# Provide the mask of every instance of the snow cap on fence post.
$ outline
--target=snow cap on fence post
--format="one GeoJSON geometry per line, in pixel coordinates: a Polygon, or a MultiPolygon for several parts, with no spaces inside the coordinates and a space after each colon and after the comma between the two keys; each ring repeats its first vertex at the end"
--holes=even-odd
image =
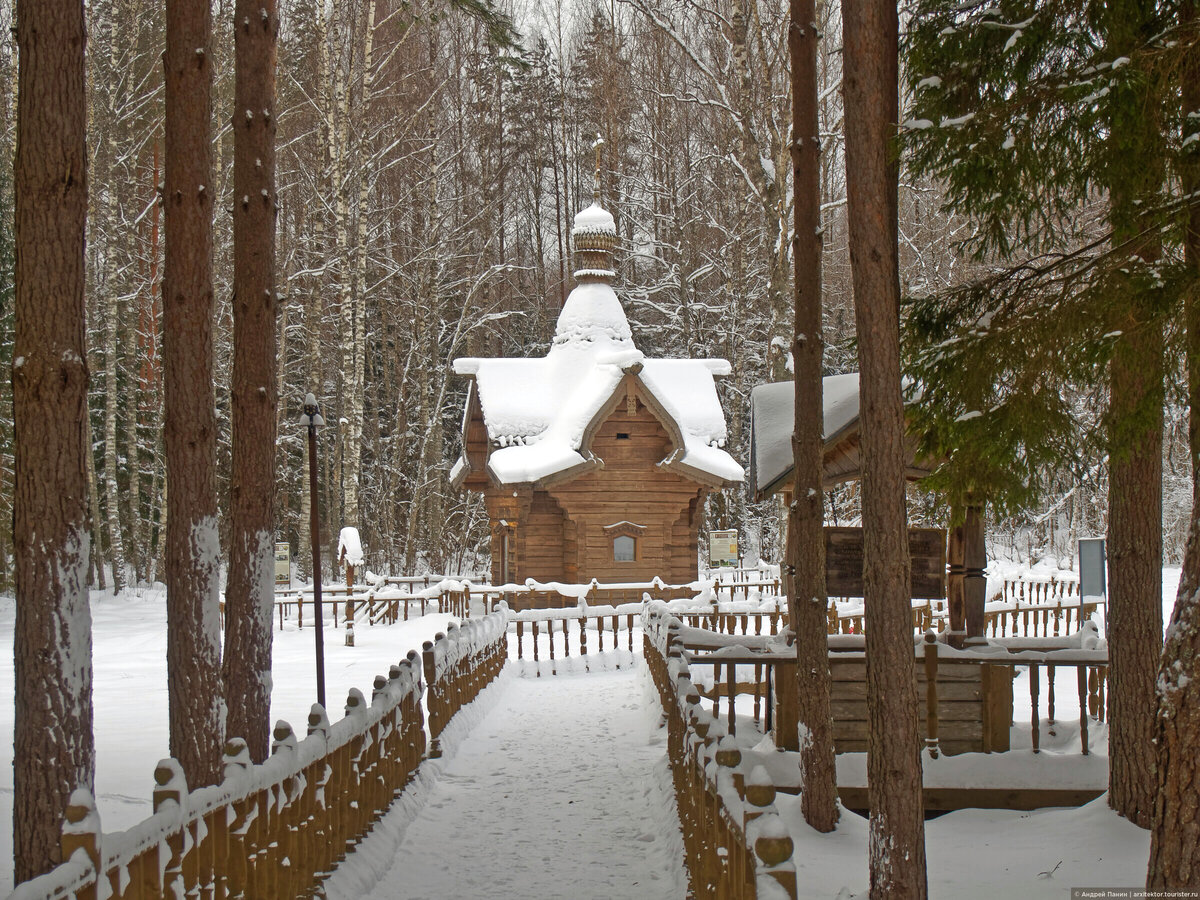
{"type": "Polygon", "coordinates": [[[79,787],[71,793],[66,810],[60,838],[60,847],[63,862],[69,861],[77,851],[82,849],[86,854],[98,879],[101,877],[100,866],[100,848],[101,822],[91,790],[86,787],[79,787]]]}
{"type": "Polygon", "coordinates": [[[765,767],[761,765],[756,765],[752,769],[746,782],[746,798],[749,803],[760,810],[772,805],[776,796],[776,789],[765,767]]]}
{"type": "Polygon", "coordinates": [[[330,724],[327,713],[324,707],[319,704],[313,704],[310,709],[308,720],[307,732],[309,736],[319,732],[323,738],[327,740],[330,724]]]}
{"type": "Polygon", "coordinates": [[[237,737],[226,740],[224,751],[224,778],[226,782],[244,777],[250,770],[252,763],[247,744],[244,739],[237,737]]]}
{"type": "Polygon", "coordinates": [[[367,708],[365,697],[358,688],[350,688],[348,692],[345,708],[345,712],[346,716],[361,715],[365,713],[367,708]]]}
{"type": "Polygon", "coordinates": [[[781,817],[773,807],[766,810],[747,827],[747,838],[752,841],[756,857],[759,861],[757,879],[760,897],[768,897],[773,894],[778,895],[778,889],[762,884],[767,879],[773,880],[784,892],[783,897],[796,898],[796,874],[792,858],[794,846],[781,817]]]}
{"type": "Polygon", "coordinates": [[[372,706],[385,692],[388,679],[382,675],[377,675],[374,679],[373,683],[372,702],[372,706]]]}
{"type": "Polygon", "coordinates": [[[157,763],[154,774],[155,784],[153,792],[153,808],[156,813],[164,802],[173,800],[182,808],[188,793],[186,778],[180,763],[175,758],[164,758],[157,763]]]}
{"type": "Polygon", "coordinates": [[[280,719],[275,723],[272,734],[273,738],[271,750],[273,756],[281,750],[290,750],[294,752],[298,749],[298,740],[291,725],[287,721],[280,719]]]}

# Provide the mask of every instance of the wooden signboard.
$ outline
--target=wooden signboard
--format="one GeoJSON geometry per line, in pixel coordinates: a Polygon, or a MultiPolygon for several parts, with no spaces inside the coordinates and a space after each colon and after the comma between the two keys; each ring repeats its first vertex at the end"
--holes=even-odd
{"type": "Polygon", "coordinates": [[[736,567],[738,563],[738,548],[737,544],[738,532],[734,530],[726,530],[722,531],[711,531],[709,536],[710,542],[710,565],[715,567],[720,566],[731,566],[736,567]]]}
{"type": "MultiPolygon", "coordinates": [[[[864,592],[863,571],[863,531],[861,527],[832,527],[825,527],[827,595],[833,597],[862,597],[864,592]]],[[[910,528],[909,533],[909,546],[912,563],[912,599],[940,599],[946,596],[945,576],[946,572],[946,533],[944,529],[910,528]]]]}
{"type": "Polygon", "coordinates": [[[286,542],[276,542],[275,547],[275,582],[277,586],[291,587],[290,551],[290,544],[286,542]]]}

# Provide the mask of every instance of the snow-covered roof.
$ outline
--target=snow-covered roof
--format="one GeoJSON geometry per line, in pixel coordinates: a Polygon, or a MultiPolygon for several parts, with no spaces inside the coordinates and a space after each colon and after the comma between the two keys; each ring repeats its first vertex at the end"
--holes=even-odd
{"type": "MultiPolygon", "coordinates": [[[[751,393],[751,412],[753,488],[757,495],[765,492],[792,470],[795,391],[793,381],[756,386],[751,393]]],[[[857,421],[859,413],[859,373],[823,377],[823,437],[826,444],[834,441],[850,426],[857,421]]]]}
{"type": "MultiPolygon", "coordinates": [[[[649,360],[635,346],[627,318],[612,285],[603,279],[578,283],[564,303],[547,356],[529,359],[464,358],[453,361],[456,374],[473,376],[488,437],[494,448],[488,462],[492,474],[502,485],[538,481],[591,461],[590,452],[583,444],[586,429],[606,406],[626,374],[638,379],[648,395],[678,429],[683,442],[665,462],[689,468],[723,484],[741,482],[744,470],[722,448],[728,433],[713,377],[730,373],[726,360],[649,360]]],[[[595,203],[576,217],[574,232],[615,231],[611,216],[595,203]]]]}
{"type": "MultiPolygon", "coordinates": [[[[758,386],[751,391],[751,476],[753,495],[760,499],[774,489],[793,472],[794,388],[792,381],[758,386]]],[[[860,408],[859,373],[823,377],[823,442],[826,453],[858,427],[860,408]]],[[[916,457],[917,441],[907,438],[907,451],[910,455],[906,471],[907,478],[920,478],[929,473],[929,461],[916,457]]],[[[854,467],[836,467],[827,457],[825,475],[827,480],[843,480],[847,477],[853,477],[854,467]]],[[[907,394],[913,386],[906,377],[903,382],[907,394]]]]}

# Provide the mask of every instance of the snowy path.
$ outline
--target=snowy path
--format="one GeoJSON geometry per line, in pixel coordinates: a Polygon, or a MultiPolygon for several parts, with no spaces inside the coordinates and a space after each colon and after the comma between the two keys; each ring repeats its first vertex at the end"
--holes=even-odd
{"type": "Polygon", "coordinates": [[[515,678],[511,666],[448,731],[444,759],[422,767],[428,771],[326,883],[328,898],[395,900],[555,897],[577,900],[679,898],[687,892],[670,778],[665,757],[665,730],[658,727],[660,711],[642,670],[537,678],[515,678]]]}

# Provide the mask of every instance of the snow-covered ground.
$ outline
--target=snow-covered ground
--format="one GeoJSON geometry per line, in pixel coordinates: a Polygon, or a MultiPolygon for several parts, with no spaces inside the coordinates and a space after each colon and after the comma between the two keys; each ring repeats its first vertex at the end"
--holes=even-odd
{"type": "MultiPolygon", "coordinates": [[[[630,891],[613,884],[604,897],[683,896],[668,861],[676,840],[663,790],[663,739],[646,723],[656,718],[645,697],[644,672],[628,652],[597,657],[593,642],[587,666],[576,657],[556,663],[557,677],[543,655],[541,679],[531,661],[514,667],[450,736],[448,757],[422,776],[418,789],[378,833],[409,859],[441,860],[461,871],[468,840],[497,847],[488,883],[516,883],[538,871],[543,895],[592,896],[574,869],[604,864],[612,877],[640,881],[630,891]],[[559,865],[546,840],[536,840],[514,853],[514,842],[528,834],[565,832],[574,827],[585,856],[559,865]],[[506,816],[485,827],[479,817],[461,819],[453,832],[451,797],[472,796],[469,805],[478,811],[488,798],[506,816]],[[571,825],[575,795],[562,793],[568,782],[590,813],[582,824],[571,825]],[[652,887],[642,883],[635,865],[658,874],[652,887]],[[616,772],[623,795],[602,779],[616,772]],[[453,835],[439,846],[422,833],[453,835]],[[421,816],[415,831],[403,823],[421,816]],[[608,819],[626,817],[618,830],[608,819]],[[515,867],[531,860],[522,877],[515,867]]],[[[960,811],[927,823],[931,897],[1063,897],[1069,886],[1143,883],[1149,836],[1110,813],[1102,800],[1081,809],[1027,813],[960,811]]],[[[154,764],[168,753],[164,596],[161,590],[141,590],[117,596],[92,593],[98,804],[105,832],[124,829],[149,815],[154,764]]],[[[368,691],[373,678],[448,624],[449,615],[430,615],[394,625],[357,628],[355,648],[344,647],[343,630],[326,629],[327,695],[335,718],[350,686],[368,691]]],[[[817,836],[802,825],[793,801],[781,796],[780,807],[792,822],[805,897],[855,896],[866,888],[866,822],[849,812],[833,836],[817,836]]],[[[312,629],[298,631],[290,624],[275,633],[273,719],[285,718],[301,731],[315,692],[312,629]]],[[[0,667],[0,721],[0,892],[11,887],[13,667],[0,667]]],[[[1078,754],[1078,734],[1070,730],[1072,686],[1060,685],[1061,753],[1078,754]]],[[[11,660],[15,610],[12,598],[0,598],[0,654],[11,660]]],[[[1164,622],[1173,607],[1179,569],[1164,569],[1164,622]]],[[[422,896],[470,896],[462,880],[446,895],[431,873],[422,896]]],[[[366,863],[357,883],[388,877],[378,857],[366,863]]],[[[1013,686],[1018,707],[1029,700],[1020,680],[1013,686]]]]}
{"type": "MultiPolygon", "coordinates": [[[[104,831],[121,831],[150,815],[154,768],[159,760],[169,755],[165,590],[142,590],[115,596],[108,592],[92,592],[95,735],[97,748],[96,797],[104,831]]],[[[446,626],[454,618],[444,614],[432,614],[388,627],[358,627],[355,648],[344,646],[344,630],[332,628],[332,611],[328,609],[325,637],[327,698],[331,719],[340,718],[348,690],[355,686],[369,695],[373,679],[446,626]]],[[[276,624],[274,635],[272,720],[287,719],[302,736],[309,709],[316,698],[314,631],[310,626],[299,632],[290,622],[281,633],[276,624]]],[[[0,893],[12,888],[13,715],[14,671],[12,663],[15,604],[10,596],[0,598],[0,657],[11,661],[0,669],[0,736],[0,893]]]]}
{"type": "Polygon", "coordinates": [[[670,775],[665,756],[666,730],[660,727],[660,710],[639,667],[536,679],[507,670],[478,700],[475,721],[447,736],[444,759],[428,764],[414,801],[397,804],[325,883],[329,900],[486,900],[535,897],[672,899],[685,896],[687,885],[670,775]]]}

